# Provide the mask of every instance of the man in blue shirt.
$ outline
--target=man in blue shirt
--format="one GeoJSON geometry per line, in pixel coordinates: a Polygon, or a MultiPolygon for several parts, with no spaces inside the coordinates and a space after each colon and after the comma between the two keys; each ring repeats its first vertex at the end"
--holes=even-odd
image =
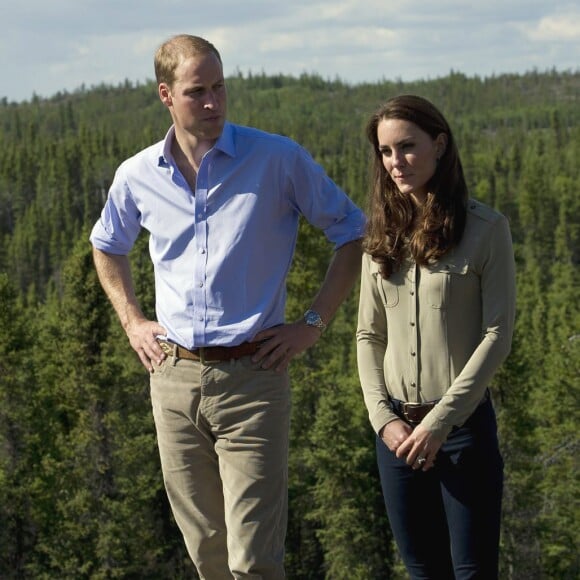
{"type": "Polygon", "coordinates": [[[352,287],[360,268],[360,246],[365,223],[363,214],[302,147],[287,138],[226,122],[227,97],[220,54],[210,42],[196,36],[180,35],[167,40],[156,52],[155,67],[160,100],[169,110],[173,123],[165,138],[120,164],[101,216],[91,234],[96,270],[134,349],[150,374],[152,404],[166,490],[177,522],[201,578],[284,578],[284,544],[287,516],[287,466],[290,408],[290,394],[287,366],[294,357],[314,344],[352,287]],[[321,288],[301,320],[285,324],[286,277],[292,262],[300,215],[324,232],[336,249],[321,288]],[[155,271],[156,321],[146,320],[136,300],[127,256],[142,227],[150,233],[150,252],[155,271]]]}

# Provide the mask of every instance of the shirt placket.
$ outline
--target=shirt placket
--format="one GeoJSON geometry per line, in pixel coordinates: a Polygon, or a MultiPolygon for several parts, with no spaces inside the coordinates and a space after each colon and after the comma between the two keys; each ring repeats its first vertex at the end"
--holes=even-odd
{"type": "Polygon", "coordinates": [[[207,273],[208,234],[207,219],[207,198],[209,186],[209,162],[205,157],[201,162],[198,172],[196,183],[194,207],[195,207],[195,238],[197,258],[194,262],[193,289],[193,310],[194,314],[193,325],[193,340],[195,345],[206,345],[207,295],[206,289],[207,273]]]}
{"type": "Polygon", "coordinates": [[[410,326],[408,347],[409,371],[408,381],[409,389],[409,400],[412,402],[419,402],[418,384],[419,382],[419,357],[418,352],[419,342],[417,314],[418,316],[418,285],[419,271],[417,265],[413,264],[406,278],[406,290],[409,294],[408,307],[408,321],[410,326]]]}

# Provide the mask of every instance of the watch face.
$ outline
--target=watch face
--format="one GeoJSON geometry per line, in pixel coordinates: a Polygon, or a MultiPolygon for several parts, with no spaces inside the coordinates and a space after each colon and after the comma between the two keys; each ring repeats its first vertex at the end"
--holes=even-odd
{"type": "Polygon", "coordinates": [[[325,325],[322,320],[319,314],[311,310],[310,310],[305,313],[305,321],[307,325],[314,326],[321,329],[324,329],[325,325]]]}
{"type": "Polygon", "coordinates": [[[311,311],[309,312],[308,312],[306,316],[306,320],[309,325],[316,325],[320,323],[321,321],[319,316],[315,313],[311,311]]]}

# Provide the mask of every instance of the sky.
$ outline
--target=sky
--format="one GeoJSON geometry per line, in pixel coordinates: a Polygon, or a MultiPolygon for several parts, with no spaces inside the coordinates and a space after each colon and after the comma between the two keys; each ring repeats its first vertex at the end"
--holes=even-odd
{"type": "Polygon", "coordinates": [[[552,70],[577,72],[580,68],[580,0],[205,0],[0,0],[0,97],[16,103],[36,96],[49,97],[61,91],[71,92],[103,83],[117,86],[127,80],[142,83],[154,78],[152,60],[157,46],[176,33],[200,35],[214,43],[223,57],[225,77],[235,74],[317,74],[326,79],[337,79],[354,84],[387,80],[428,80],[448,75],[451,71],[482,77],[511,73],[552,70]]]}

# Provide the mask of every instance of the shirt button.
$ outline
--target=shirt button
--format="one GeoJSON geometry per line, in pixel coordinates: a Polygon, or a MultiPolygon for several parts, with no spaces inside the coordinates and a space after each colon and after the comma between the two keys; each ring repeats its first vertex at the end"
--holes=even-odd
{"type": "Polygon", "coordinates": [[[201,280],[198,284],[199,287],[202,288],[204,284],[201,280]]]}
{"type": "Polygon", "coordinates": [[[202,315],[198,315],[198,321],[201,321],[199,322],[203,321],[203,317],[202,315]]]}
{"type": "Polygon", "coordinates": [[[415,351],[411,351],[411,356],[415,356],[416,355],[415,351]]]}
{"type": "Polygon", "coordinates": [[[411,321],[410,324],[411,327],[414,327],[415,326],[415,322],[411,321]]]}
{"type": "Polygon", "coordinates": [[[412,289],[410,292],[411,297],[412,296],[414,296],[414,292],[412,289]]]}
{"type": "Polygon", "coordinates": [[[416,381],[415,383],[414,381],[410,383],[410,386],[413,388],[417,387],[416,386],[416,381]]]}
{"type": "Polygon", "coordinates": [[[198,252],[201,254],[205,254],[205,249],[203,248],[199,248],[198,252]]]}

